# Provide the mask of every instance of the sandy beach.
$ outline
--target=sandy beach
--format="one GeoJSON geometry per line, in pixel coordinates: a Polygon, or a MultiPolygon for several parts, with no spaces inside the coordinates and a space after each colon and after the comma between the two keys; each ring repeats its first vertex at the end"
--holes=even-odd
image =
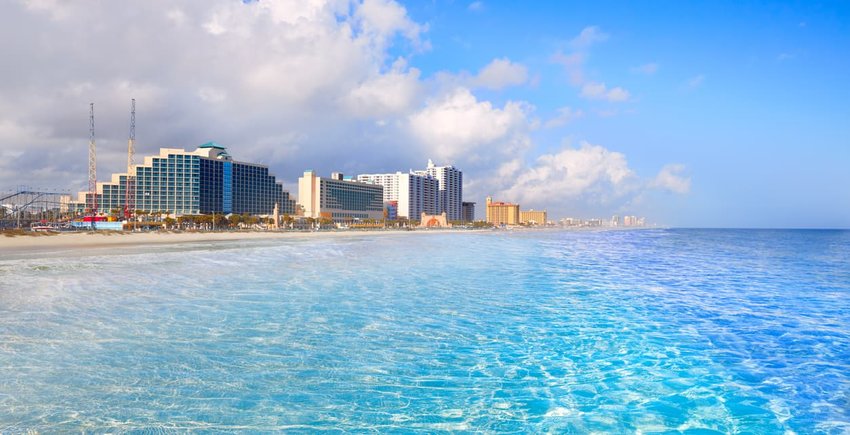
{"type": "Polygon", "coordinates": [[[11,257],[28,256],[41,253],[74,251],[87,252],[106,248],[128,250],[138,247],[195,243],[254,240],[284,240],[353,237],[363,236],[376,237],[395,234],[434,234],[452,230],[391,231],[332,231],[310,232],[248,232],[141,232],[137,233],[123,232],[102,232],[58,233],[31,235],[0,236],[0,259],[11,257]]]}

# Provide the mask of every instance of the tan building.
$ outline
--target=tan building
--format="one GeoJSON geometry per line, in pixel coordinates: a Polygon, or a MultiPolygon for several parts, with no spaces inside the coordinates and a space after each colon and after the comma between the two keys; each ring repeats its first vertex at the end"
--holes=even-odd
{"type": "Polygon", "coordinates": [[[299,204],[303,209],[304,216],[311,218],[326,218],[338,221],[344,221],[368,219],[380,220],[384,218],[383,186],[346,179],[341,173],[332,173],[330,178],[318,177],[313,170],[307,170],[299,180],[299,204]]]}
{"type": "Polygon", "coordinates": [[[486,202],[486,222],[496,225],[518,225],[520,222],[519,204],[500,202],[493,202],[491,197],[487,197],[486,202]]]}
{"type": "Polygon", "coordinates": [[[545,225],[547,221],[547,212],[544,210],[532,210],[520,211],[520,223],[528,225],[545,225]]]}

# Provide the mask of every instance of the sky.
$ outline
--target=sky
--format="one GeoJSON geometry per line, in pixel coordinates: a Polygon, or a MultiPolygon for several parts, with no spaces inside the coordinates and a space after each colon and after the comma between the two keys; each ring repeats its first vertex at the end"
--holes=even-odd
{"type": "Polygon", "coordinates": [[[464,170],[464,200],[477,202],[481,218],[485,196],[548,211],[551,218],[644,215],[651,224],[694,227],[849,228],[850,219],[850,2],[671,1],[587,2],[408,1],[368,0],[69,2],[54,0],[1,1],[0,7],[0,192],[20,186],[77,191],[87,188],[88,104],[94,102],[99,181],[125,170],[130,98],[136,98],[136,155],[154,155],[160,147],[192,149],[210,140],[225,145],[236,160],[265,163],[292,193],[304,169],[351,175],[425,168],[428,159],[464,170]]]}

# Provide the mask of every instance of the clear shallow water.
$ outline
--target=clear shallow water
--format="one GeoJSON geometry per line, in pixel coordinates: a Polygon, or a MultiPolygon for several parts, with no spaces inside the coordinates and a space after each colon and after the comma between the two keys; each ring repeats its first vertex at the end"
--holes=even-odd
{"type": "Polygon", "coordinates": [[[314,432],[318,430],[538,432],[850,433],[850,231],[645,230],[641,231],[415,234],[266,242],[240,242],[138,250],[131,254],[5,259],[0,251],[0,432],[139,431],[177,430],[314,432]]]}

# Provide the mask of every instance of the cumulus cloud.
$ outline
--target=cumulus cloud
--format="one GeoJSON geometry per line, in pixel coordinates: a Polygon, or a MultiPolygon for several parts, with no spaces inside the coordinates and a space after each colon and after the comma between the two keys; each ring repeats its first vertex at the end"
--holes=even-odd
{"type": "Polygon", "coordinates": [[[630,96],[629,92],[620,87],[608,89],[604,83],[588,82],[583,85],[581,91],[581,96],[588,99],[600,100],[600,99],[612,102],[620,102],[627,101],[630,96]]]}
{"type": "Polygon", "coordinates": [[[410,40],[418,44],[420,35],[425,27],[414,22],[408,17],[405,8],[392,0],[364,0],[362,4],[356,8],[355,17],[359,18],[363,33],[370,35],[368,40],[385,46],[390,38],[400,32],[410,40]]]}
{"type": "Polygon", "coordinates": [[[494,59],[484,66],[475,74],[465,71],[456,73],[445,71],[438,72],[435,77],[435,81],[442,90],[463,87],[475,90],[480,89],[499,90],[514,86],[522,85],[529,82],[528,68],[523,64],[512,61],[506,57],[494,59]]]}
{"type": "Polygon", "coordinates": [[[557,110],[557,115],[554,117],[546,121],[544,125],[545,128],[554,128],[562,126],[567,124],[575,119],[583,116],[584,112],[581,110],[576,110],[569,107],[562,107],[557,110]]]}
{"type": "Polygon", "coordinates": [[[682,175],[686,168],[683,164],[668,164],[661,169],[651,184],[651,186],[675,193],[682,194],[687,194],[690,190],[691,182],[690,177],[686,177],[682,175]]]}
{"type": "Polygon", "coordinates": [[[554,154],[545,154],[537,158],[534,164],[514,174],[515,182],[500,193],[511,200],[534,205],[544,205],[552,198],[560,198],[564,200],[582,199],[597,202],[608,202],[618,199],[639,187],[636,175],[629,167],[624,154],[611,151],[601,146],[584,142],[577,148],[567,147],[554,154]]]}
{"type": "Polygon", "coordinates": [[[420,74],[419,70],[414,68],[407,69],[403,62],[397,62],[395,68],[388,72],[375,74],[352,89],[344,99],[344,104],[352,115],[359,117],[377,118],[407,111],[419,100],[419,96],[422,91],[422,85],[419,78],[420,74]]]}
{"type": "MultiPolygon", "coordinates": [[[[124,167],[130,98],[137,98],[137,149],[140,154],[152,153],[162,146],[189,148],[212,139],[229,146],[234,157],[268,163],[277,174],[288,179],[306,167],[331,170],[315,162],[352,161],[366,150],[392,150],[409,136],[403,129],[382,135],[358,125],[364,119],[395,126],[423,103],[421,72],[407,66],[405,58],[389,58],[389,49],[394,43],[411,54],[427,48],[427,26],[414,22],[399,3],[387,0],[269,1],[247,3],[219,0],[200,4],[153,1],[129,5],[109,2],[91,5],[39,0],[21,4],[8,2],[0,6],[0,36],[18,47],[3,46],[5,56],[14,55],[19,68],[7,71],[0,86],[0,123],[18,128],[44,132],[16,142],[0,142],[0,148],[21,150],[10,163],[16,170],[0,171],[0,187],[14,184],[25,173],[29,178],[38,165],[49,169],[52,156],[67,153],[41,184],[78,187],[85,185],[88,102],[95,102],[100,179],[124,167]],[[298,153],[268,152],[271,138],[281,138],[280,150],[300,149],[298,153]]],[[[420,150],[403,148],[390,154],[397,163],[421,156],[420,150]]]]}
{"type": "MultiPolygon", "coordinates": [[[[474,94],[478,89],[500,89],[529,83],[528,69],[521,64],[499,56],[473,74],[455,74],[445,80],[424,76],[414,63],[417,54],[428,49],[427,26],[412,20],[402,5],[390,0],[284,0],[241,3],[229,0],[183,3],[160,0],[127,4],[120,2],[83,3],[31,0],[25,3],[4,2],[0,7],[0,54],[15,59],[16,68],[6,70],[0,86],[0,189],[23,183],[76,190],[86,185],[89,102],[95,102],[99,179],[125,169],[130,97],[137,100],[136,129],[138,155],[150,155],[162,147],[192,148],[211,139],[225,145],[236,159],[267,164],[275,175],[291,184],[308,166],[322,173],[339,170],[349,173],[403,170],[421,165],[429,158],[464,169],[465,196],[474,201],[489,193],[501,192],[551,208],[575,199],[609,204],[647,186],[627,165],[623,155],[590,143],[537,156],[530,136],[538,121],[533,117],[534,107],[523,100],[494,103],[474,94]]],[[[575,69],[574,85],[580,90],[586,84],[593,97],[608,101],[628,100],[628,91],[586,79],[583,68],[589,47],[607,38],[597,27],[585,28],[570,44],[573,52],[552,58],[575,69]]],[[[682,191],[673,180],[683,176],[675,167],[659,174],[653,188],[682,191]]],[[[583,111],[563,106],[545,127],[561,126],[583,115],[583,111]]]]}
{"type": "Polygon", "coordinates": [[[524,84],[528,79],[528,74],[527,69],[524,65],[512,62],[507,58],[499,58],[494,60],[479,71],[476,77],[471,80],[473,86],[487,88],[496,90],[511,86],[524,84]]]}
{"type": "Polygon", "coordinates": [[[462,158],[472,165],[493,155],[510,155],[525,149],[530,144],[526,132],[528,127],[527,112],[531,109],[524,103],[508,101],[502,108],[495,107],[490,101],[479,101],[467,88],[457,88],[437,98],[430,100],[424,108],[410,116],[409,123],[414,136],[441,161],[454,161],[462,158]]]}
{"type": "Polygon", "coordinates": [[[574,38],[570,42],[573,47],[577,49],[584,49],[598,42],[604,41],[608,39],[608,35],[600,30],[597,26],[587,26],[574,38]]]}
{"type": "Polygon", "coordinates": [[[563,209],[565,204],[572,205],[574,210],[588,205],[611,209],[623,204],[637,201],[647,192],[661,190],[685,195],[689,190],[691,180],[680,175],[685,169],[684,165],[672,164],[665,166],[654,179],[643,179],[630,167],[625,155],[585,141],[577,147],[566,145],[557,152],[541,155],[529,166],[515,160],[507,162],[499,168],[498,176],[489,182],[490,186],[498,185],[499,180],[503,180],[501,188],[494,191],[501,200],[518,202],[524,207],[546,208],[555,205],[563,209]],[[559,203],[553,204],[552,198],[559,198],[559,203]]]}

